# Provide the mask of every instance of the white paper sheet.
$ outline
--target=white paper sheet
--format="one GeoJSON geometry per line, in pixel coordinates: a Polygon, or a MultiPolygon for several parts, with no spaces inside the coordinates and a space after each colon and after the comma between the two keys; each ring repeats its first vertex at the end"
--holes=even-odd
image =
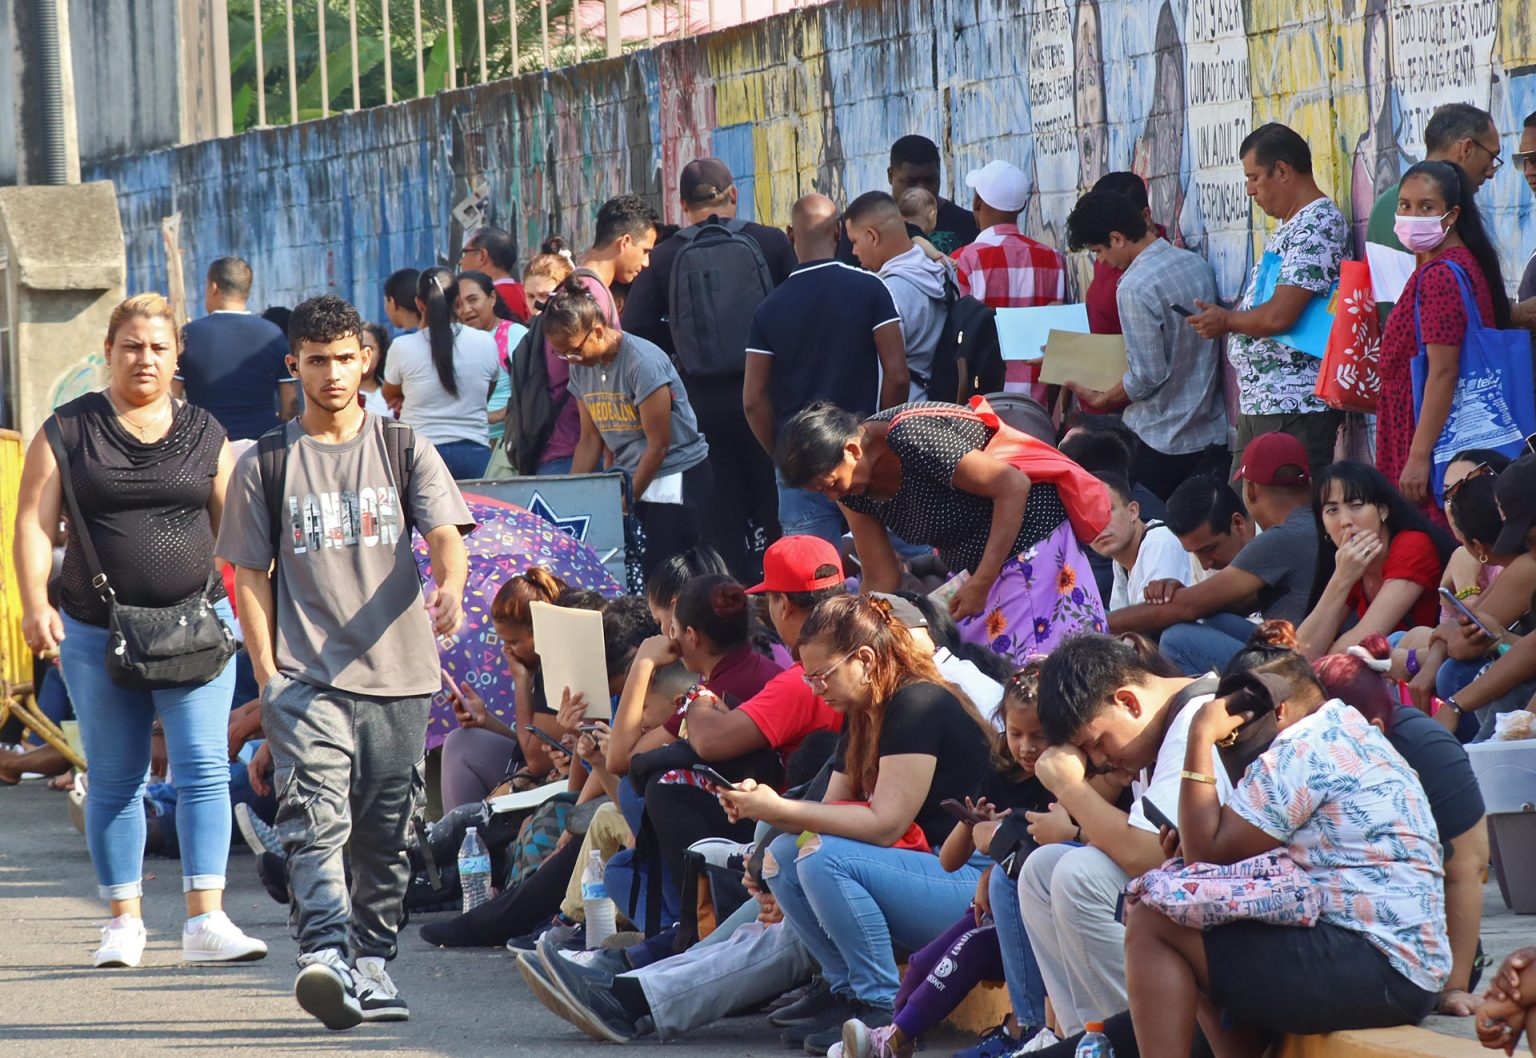
{"type": "Polygon", "coordinates": [[[654,478],[641,498],[643,502],[679,505],[683,503],[683,472],[675,472],[654,478]]]}
{"type": "Polygon", "coordinates": [[[567,780],[562,779],[528,791],[507,794],[492,798],[487,803],[492,813],[497,814],[533,808],[543,804],[568,787],[567,780]]]}
{"type": "Polygon", "coordinates": [[[1089,333],[1089,326],[1085,303],[1020,308],[998,308],[995,313],[1000,349],[1005,361],[1036,361],[1041,359],[1051,330],[1089,333]]]}
{"type": "Polygon", "coordinates": [[[561,607],[536,600],[530,604],[536,648],[541,660],[545,688],[550,707],[558,709],[564,688],[569,688],[573,695],[579,692],[586,696],[586,717],[608,721],[612,715],[604,658],[604,642],[601,614],[595,611],[561,607]]]}
{"type": "Polygon", "coordinates": [[[1366,243],[1366,258],[1370,272],[1374,299],[1381,303],[1394,303],[1400,299],[1404,286],[1416,267],[1414,255],[1375,243],[1366,243]]]}

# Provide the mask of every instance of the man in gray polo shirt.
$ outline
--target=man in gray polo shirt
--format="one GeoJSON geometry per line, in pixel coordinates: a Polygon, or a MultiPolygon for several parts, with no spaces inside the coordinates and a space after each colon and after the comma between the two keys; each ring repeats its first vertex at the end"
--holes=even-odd
{"type": "Polygon", "coordinates": [[[1135,463],[1134,478],[1165,500],[1179,484],[1205,467],[1226,466],[1227,418],[1223,400],[1222,370],[1216,342],[1200,336],[1184,319],[1197,301],[1216,301],[1214,273],[1201,256],[1173,246],[1155,232],[1143,211],[1124,196],[1110,191],[1091,191],[1081,199],[1067,220],[1070,249],[1085,250],[1122,272],[1116,296],[1127,352],[1127,372],[1112,388],[1100,392],[1069,381],[1068,387],[1088,409],[1099,413],[1124,408],[1123,422],[1143,441],[1135,463]]]}

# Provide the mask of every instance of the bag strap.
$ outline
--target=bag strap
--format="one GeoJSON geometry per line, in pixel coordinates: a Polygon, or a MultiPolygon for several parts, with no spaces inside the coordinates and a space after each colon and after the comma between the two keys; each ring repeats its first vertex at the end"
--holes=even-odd
{"type": "Polygon", "coordinates": [[[115,603],[115,594],[103,569],[84,518],[73,486],[69,460],[57,416],[51,416],[44,422],[43,430],[55,457],[62,490],[71,516],[71,531],[80,543],[87,567],[92,576],[92,585],[110,607],[115,603]]]}
{"type": "Polygon", "coordinates": [[[393,420],[382,420],[384,424],[387,457],[403,519],[405,532],[407,538],[415,527],[410,488],[414,475],[414,431],[409,425],[393,420]]]}
{"type": "Polygon", "coordinates": [[[269,534],[275,550],[282,547],[282,512],[288,455],[286,439],[287,427],[286,423],[263,434],[257,441],[257,464],[268,512],[269,534]]]}
{"type": "Polygon", "coordinates": [[[1421,330],[1421,299],[1422,279],[1427,270],[1437,264],[1442,264],[1449,268],[1457,280],[1461,290],[1464,310],[1466,314],[1467,325],[1466,329],[1481,328],[1481,311],[1471,288],[1470,281],[1464,270],[1455,262],[1442,257],[1426,265],[1420,272],[1420,282],[1415,286],[1414,305],[1415,338],[1417,347],[1422,349],[1424,345],[1421,330]]]}

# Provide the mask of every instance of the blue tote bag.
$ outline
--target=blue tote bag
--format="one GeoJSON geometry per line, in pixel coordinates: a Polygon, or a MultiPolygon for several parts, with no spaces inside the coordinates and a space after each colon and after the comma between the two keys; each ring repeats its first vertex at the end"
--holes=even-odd
{"type": "MultiPolygon", "coordinates": [[[[1536,384],[1533,380],[1532,345],[1529,331],[1501,330],[1484,326],[1469,279],[1463,269],[1452,261],[1442,261],[1457,276],[1468,322],[1459,353],[1458,376],[1448,419],[1433,451],[1431,480],[1436,501],[1443,504],[1444,471],[1457,452],[1475,448],[1494,449],[1512,457],[1521,454],[1525,437],[1536,432],[1536,384]]],[[[1415,421],[1420,417],[1429,365],[1421,334],[1420,307],[1415,297],[1415,332],[1419,350],[1410,363],[1415,421]]]]}

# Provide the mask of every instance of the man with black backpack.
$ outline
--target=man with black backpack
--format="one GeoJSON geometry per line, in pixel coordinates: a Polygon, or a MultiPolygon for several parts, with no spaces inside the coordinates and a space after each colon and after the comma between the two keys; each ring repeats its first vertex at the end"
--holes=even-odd
{"type": "Polygon", "coordinates": [[[461,534],[473,527],[470,515],[438,452],[406,425],[365,411],[357,402],[358,385],[370,366],[357,310],[334,295],[323,295],[298,305],[289,323],[290,366],[305,391],[304,414],[260,439],[240,460],[232,474],[215,553],[235,567],[239,613],[260,697],[265,744],[252,764],[253,780],[265,786],[264,766],[269,760],[294,905],[294,928],[301,952],[294,994],[303,1008],[334,1030],[368,1021],[404,1021],[409,1015],[384,966],[393,955],[410,869],[405,836],[420,788],[419,771],[432,697],[441,687],[435,636],[458,632],[467,561],[461,534]],[[413,528],[427,542],[436,589],[424,599],[412,548],[413,528]],[[349,849],[353,883],[348,893],[342,849],[349,849]]]}
{"type": "Polygon", "coordinates": [[[778,535],[777,496],[771,462],[756,442],[745,417],[742,397],[749,329],[754,311],[796,265],[793,249],[783,231],[738,219],[738,191],[728,166],[716,157],[691,161],[680,174],[680,204],[688,226],[655,247],[648,267],[634,282],[623,311],[623,330],[656,344],[673,357],[709,447],[715,490],[715,510],[711,512],[718,548],[737,578],[760,580],[762,550],[778,535]]]}

